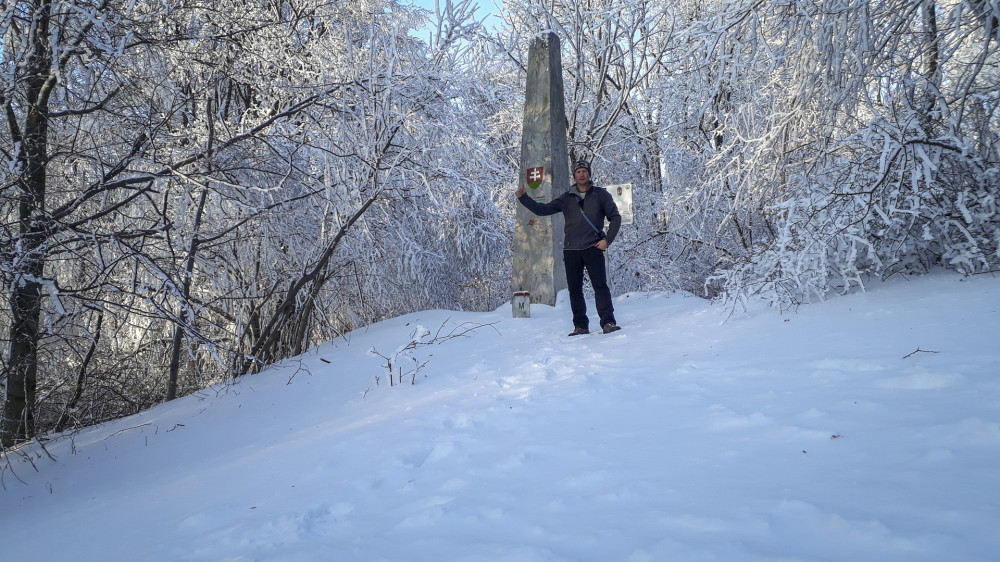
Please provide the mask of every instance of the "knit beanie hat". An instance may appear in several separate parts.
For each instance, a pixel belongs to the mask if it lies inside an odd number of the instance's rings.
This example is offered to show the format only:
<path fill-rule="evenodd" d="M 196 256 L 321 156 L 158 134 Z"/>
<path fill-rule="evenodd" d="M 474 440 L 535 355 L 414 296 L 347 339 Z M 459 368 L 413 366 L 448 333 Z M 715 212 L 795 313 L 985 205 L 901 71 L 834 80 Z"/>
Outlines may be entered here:
<path fill-rule="evenodd" d="M 574 165 L 573 170 L 574 174 L 578 169 L 582 168 L 586 169 L 591 174 L 591 168 L 590 163 L 586 160 L 580 159 Z"/>

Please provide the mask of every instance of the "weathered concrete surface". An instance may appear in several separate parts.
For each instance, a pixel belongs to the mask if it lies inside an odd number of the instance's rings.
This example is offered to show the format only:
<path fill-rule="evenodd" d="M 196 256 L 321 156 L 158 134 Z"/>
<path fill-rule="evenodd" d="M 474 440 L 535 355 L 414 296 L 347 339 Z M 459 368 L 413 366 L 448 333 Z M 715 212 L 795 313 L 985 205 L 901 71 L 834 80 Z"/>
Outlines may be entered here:
<path fill-rule="evenodd" d="M 513 293 L 512 301 L 513 315 L 514 318 L 530 318 L 530 294 L 526 291 L 519 291 Z"/>
<path fill-rule="evenodd" d="M 540 202 L 548 202 L 565 191 L 570 183 L 560 46 L 558 36 L 553 32 L 546 32 L 534 38 L 529 47 L 519 180 L 526 187 L 528 195 Z M 563 259 L 563 218 L 562 213 L 546 217 L 537 217 L 518 203 L 516 215 L 512 292 L 529 291 L 532 303 L 555 305 L 557 292 L 567 287 Z"/>

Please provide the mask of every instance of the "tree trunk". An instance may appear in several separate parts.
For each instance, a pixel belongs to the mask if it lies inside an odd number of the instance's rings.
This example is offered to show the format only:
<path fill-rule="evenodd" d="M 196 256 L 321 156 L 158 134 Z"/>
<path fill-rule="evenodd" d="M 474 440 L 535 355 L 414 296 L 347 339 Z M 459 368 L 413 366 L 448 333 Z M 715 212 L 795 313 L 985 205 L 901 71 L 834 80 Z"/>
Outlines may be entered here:
<path fill-rule="evenodd" d="M 245 354 L 238 369 L 234 374 L 234 378 L 242 376 L 267 364 L 273 363 L 276 359 L 274 352 L 290 322 L 295 318 L 296 299 L 301 290 L 311 283 L 326 282 L 325 273 L 335 251 L 348 230 L 362 217 L 371 205 L 380 198 L 382 191 L 376 190 L 341 227 L 311 270 L 306 271 L 289 285 L 281 302 L 268 321 L 255 341 L 249 353 Z"/>
<path fill-rule="evenodd" d="M 14 281 L 10 298 L 11 319 L 9 355 L 5 366 L 6 389 L 0 435 L 3 446 L 8 447 L 33 436 L 39 329 L 41 310 L 41 281 L 44 271 L 43 245 L 46 229 L 44 221 L 46 188 L 48 99 L 57 79 L 52 70 L 52 53 L 49 43 L 50 4 L 47 0 L 37 3 L 30 54 L 26 62 L 24 98 L 26 102 L 23 131 L 19 126 L 10 100 L 5 107 L 12 138 L 21 141 L 17 160 L 23 170 L 17 182 L 19 193 L 19 227 L 20 241 L 12 277 Z"/>
<path fill-rule="evenodd" d="M 177 384 L 179 372 L 180 357 L 183 340 L 183 325 L 190 309 L 189 303 L 196 259 L 199 242 L 199 231 L 208 192 L 208 188 L 203 188 L 199 200 L 194 221 L 193 233 L 183 273 L 184 277 L 182 284 L 181 301 L 178 307 L 178 315 L 174 328 L 167 388 L 165 400 L 170 401 L 177 397 Z"/>
<path fill-rule="evenodd" d="M 63 431 L 72 418 L 77 405 L 82 396 L 89 366 L 94 356 L 101 337 L 104 315 L 104 311 L 99 311 L 97 315 L 96 326 L 92 338 L 91 344 L 79 370 L 77 378 L 76 388 L 73 396 L 66 405 L 62 413 L 54 426 L 53 431 L 57 433 Z"/>
<path fill-rule="evenodd" d="M 189 304 L 197 253 L 199 249 L 201 225 L 208 194 L 208 185 L 202 188 L 193 222 L 192 235 L 183 274 L 181 301 L 178 308 L 177 320 L 174 329 L 166 395 L 165 400 L 170 401 L 177 397 L 177 383 L 179 374 L 180 356 L 183 340 L 183 326 L 191 308 Z M 206 101 L 206 116 L 208 123 L 208 139 L 205 157 L 207 164 L 207 170 L 210 176 L 212 169 L 212 158 L 214 147 L 214 111 L 211 98 Z"/>

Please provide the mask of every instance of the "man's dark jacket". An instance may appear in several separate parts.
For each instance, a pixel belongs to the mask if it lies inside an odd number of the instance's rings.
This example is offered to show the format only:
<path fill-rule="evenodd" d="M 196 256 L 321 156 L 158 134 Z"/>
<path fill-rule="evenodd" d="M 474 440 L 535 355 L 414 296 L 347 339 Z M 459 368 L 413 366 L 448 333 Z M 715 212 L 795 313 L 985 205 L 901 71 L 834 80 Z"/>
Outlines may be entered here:
<path fill-rule="evenodd" d="M 549 203 L 538 203 L 526 193 L 518 199 L 531 212 L 542 217 L 562 212 L 565 220 L 565 232 L 564 250 L 582 250 L 595 246 L 600 239 L 605 239 L 609 245 L 613 242 L 620 228 L 621 216 L 611 195 L 606 189 L 592 184 L 583 200 L 577 195 L 577 189 L 575 183 L 569 190 Z M 609 225 L 607 233 L 603 235 L 605 219 L 608 218 Z M 581 208 L 594 226 L 593 227 L 584 219 Z"/>

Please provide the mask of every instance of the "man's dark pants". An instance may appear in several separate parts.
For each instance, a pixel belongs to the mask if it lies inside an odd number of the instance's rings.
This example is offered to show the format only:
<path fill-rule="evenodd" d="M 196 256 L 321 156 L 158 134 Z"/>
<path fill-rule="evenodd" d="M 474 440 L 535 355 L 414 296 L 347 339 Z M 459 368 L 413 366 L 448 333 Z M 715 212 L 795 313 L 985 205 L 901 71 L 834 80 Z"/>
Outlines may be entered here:
<path fill-rule="evenodd" d="M 607 281 L 604 252 L 594 247 L 583 250 L 564 250 L 564 261 L 574 326 L 578 328 L 589 329 L 589 321 L 586 311 L 586 305 L 583 289 L 583 270 L 586 269 L 595 293 L 595 303 L 600 319 L 601 326 L 615 322 L 611 293 Z"/>

